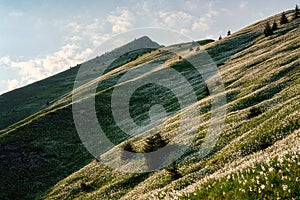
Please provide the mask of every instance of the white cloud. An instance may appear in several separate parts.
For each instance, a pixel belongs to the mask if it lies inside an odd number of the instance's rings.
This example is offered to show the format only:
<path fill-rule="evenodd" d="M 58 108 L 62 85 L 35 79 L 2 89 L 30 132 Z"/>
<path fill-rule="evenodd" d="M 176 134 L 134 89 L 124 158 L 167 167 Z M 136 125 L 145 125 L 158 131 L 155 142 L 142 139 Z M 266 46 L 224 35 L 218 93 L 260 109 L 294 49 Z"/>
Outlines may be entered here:
<path fill-rule="evenodd" d="M 4 66 L 11 69 L 18 70 L 16 76 L 21 77 L 20 80 L 14 79 L 10 79 L 1 84 L 5 84 L 4 91 L 8 91 L 16 88 L 17 87 L 26 85 L 31 83 L 45 78 L 51 75 L 58 73 L 67 69 L 71 66 L 75 66 L 77 64 L 87 60 L 88 56 L 92 53 L 92 49 L 88 48 L 82 50 L 74 44 L 68 44 L 64 46 L 59 51 L 55 52 L 51 55 L 39 58 L 22 61 L 16 61 L 7 56 L 0 58 L 0 66 Z"/>
<path fill-rule="evenodd" d="M 193 23 L 192 28 L 193 31 L 206 31 L 210 29 L 210 23 L 212 23 L 212 19 L 217 16 L 218 16 L 219 12 L 218 11 L 214 9 L 214 6 L 212 2 L 209 2 L 208 7 L 208 12 L 201 17 L 197 21 Z"/>
<path fill-rule="evenodd" d="M 73 44 L 68 44 L 64 46 L 63 46 L 61 50 L 55 53 L 54 56 L 58 58 L 58 59 L 65 60 L 69 59 L 70 58 L 76 53 L 76 49 L 80 48 L 77 45 Z"/>
<path fill-rule="evenodd" d="M 17 68 L 20 76 L 24 78 L 24 83 L 28 85 L 27 80 L 31 79 L 38 80 L 45 78 L 47 74 L 42 72 L 42 69 L 44 69 L 40 67 L 41 65 L 41 61 L 39 60 L 28 60 L 30 61 L 14 62 L 14 60 L 11 64 L 11 67 Z"/>
<path fill-rule="evenodd" d="M 142 11 L 142 13 L 147 13 L 147 14 L 151 13 L 151 8 L 149 4 L 149 2 L 145 1 L 143 2 L 138 2 L 138 4 L 139 10 L 136 11 Z"/>
<path fill-rule="evenodd" d="M 11 61 L 11 58 L 9 56 L 5 56 L 1 58 L 0 59 L 0 64 L 3 65 L 10 65 Z"/>
<path fill-rule="evenodd" d="M 234 12 L 228 9 L 224 8 L 221 9 L 222 13 L 224 13 L 226 15 L 230 16 L 234 16 Z"/>
<path fill-rule="evenodd" d="M 93 49 L 107 39 L 111 37 L 112 33 L 118 33 L 126 31 L 132 27 L 152 26 L 172 29 L 186 35 L 193 34 L 197 37 L 203 37 L 209 34 L 206 30 L 209 30 L 214 22 L 214 17 L 219 14 L 215 8 L 213 2 L 200 4 L 191 0 L 180 3 L 181 6 L 174 6 L 162 0 L 158 2 L 142 1 L 136 3 L 130 7 L 119 7 L 110 12 L 108 16 L 102 19 L 98 18 L 78 18 L 74 17 L 66 19 L 55 21 L 56 25 L 62 29 L 65 33 L 64 38 L 65 45 L 49 55 L 39 57 L 32 59 L 18 61 L 7 56 L 0 58 L 0 66 L 13 67 L 22 78 L 15 78 L 19 81 L 18 85 L 24 85 L 33 82 L 62 71 L 70 67 L 87 60 Z M 13 15 L 18 16 L 18 13 L 12 14 Z"/>
<path fill-rule="evenodd" d="M 176 12 L 168 12 L 162 11 L 158 12 L 159 19 L 155 20 L 159 23 L 159 26 L 166 27 L 170 29 L 174 29 L 184 34 L 188 34 L 192 31 L 205 31 L 209 29 L 210 28 L 209 24 L 211 23 L 211 18 L 212 18 L 218 14 L 217 12 L 213 10 L 208 10 L 210 11 L 200 17 L 192 15 L 188 13 L 182 11 Z"/>
<path fill-rule="evenodd" d="M 178 27 L 184 25 L 190 24 L 191 22 L 191 21 L 195 20 L 193 16 L 187 13 L 181 11 L 179 12 L 159 12 L 159 16 L 165 25 L 166 25 L 170 28 Z"/>
<path fill-rule="evenodd" d="M 92 52 L 93 52 L 92 49 L 88 48 L 82 51 L 83 52 L 78 53 L 74 56 L 74 60 L 77 61 L 85 61 Z M 74 62 L 73 65 L 75 65 Z"/>
<path fill-rule="evenodd" d="M 196 2 L 190 1 L 185 1 L 185 3 L 184 4 L 186 9 L 193 11 L 193 10 L 197 10 L 198 9 L 198 5 L 200 5 Z"/>
<path fill-rule="evenodd" d="M 211 35 L 207 35 L 203 38 L 206 39 L 210 39 L 214 38 L 214 35 L 210 34 Z"/>
<path fill-rule="evenodd" d="M 129 30 L 127 29 L 131 26 L 131 22 L 132 22 L 134 18 L 132 13 L 129 10 L 125 9 L 118 8 L 117 10 L 117 14 L 112 14 L 107 17 L 107 21 L 111 23 L 112 25 L 112 31 L 115 33 L 123 32 Z"/>
<path fill-rule="evenodd" d="M 69 40 L 73 42 L 81 41 L 82 39 L 80 36 L 76 35 L 69 38 Z"/>
<path fill-rule="evenodd" d="M 73 32 L 77 32 L 80 31 L 81 27 L 80 25 L 74 22 L 71 22 L 67 24 L 67 28 L 68 26 L 71 30 L 72 29 Z"/>
<path fill-rule="evenodd" d="M 179 31 L 180 33 L 186 35 L 184 34 L 189 34 L 190 32 L 190 30 L 185 28 L 183 28 Z"/>
<path fill-rule="evenodd" d="M 74 66 L 89 59 L 93 49 L 106 39 L 112 35 L 104 32 L 103 34 L 103 25 L 105 21 L 95 18 L 82 22 L 76 21 L 71 21 L 68 19 L 54 22 L 59 26 L 63 28 L 66 34 L 64 39 L 66 44 L 56 51 L 51 54 L 30 59 L 25 59 L 21 57 L 13 59 L 9 56 L 0 57 L 0 65 L 1 69 L 9 70 L 4 73 L 17 73 L 14 79 L 18 81 L 18 86 L 23 86 L 42 79 L 65 70 L 72 66 Z M 14 88 L 15 81 L 9 81 L 1 80 L 0 94 Z M 121 16 L 127 16 L 126 12 L 122 12 Z"/>
<path fill-rule="evenodd" d="M 104 29 L 103 26 L 104 21 L 102 21 L 96 18 L 95 18 L 91 21 L 84 23 L 80 23 L 72 21 L 70 22 L 71 21 L 66 22 L 62 21 L 61 24 L 67 24 L 66 28 L 66 32 L 68 32 L 68 34 L 66 37 L 66 42 L 76 43 L 80 43 L 80 45 L 85 44 L 89 44 L 90 48 L 92 44 L 93 48 L 94 47 L 99 45 L 102 41 L 102 37 Z"/>
<path fill-rule="evenodd" d="M 23 12 L 19 11 L 13 11 L 7 14 L 11 17 L 19 17 L 23 16 Z"/>
<path fill-rule="evenodd" d="M 263 12 L 259 12 L 258 15 L 260 18 L 264 18 L 265 16 Z"/>
<path fill-rule="evenodd" d="M 19 82 L 17 79 L 8 79 L 6 80 L 0 80 L 0 95 L 11 90 L 13 90 L 19 87 L 20 87 Z M 3 87 L 4 86 L 6 87 Z"/>
<path fill-rule="evenodd" d="M 209 27 L 205 18 L 200 18 L 199 20 L 193 23 L 192 28 L 193 31 L 205 31 L 209 29 Z"/>
<path fill-rule="evenodd" d="M 8 80 L 7 81 L 7 85 L 8 91 L 16 89 L 19 85 L 19 84 L 18 80 L 14 79 L 10 79 Z"/>
<path fill-rule="evenodd" d="M 213 2 L 209 2 L 208 7 L 208 11 L 205 15 L 207 18 L 211 18 L 217 16 L 218 15 L 218 11 L 215 9 L 214 8 L 214 3 Z"/>
<path fill-rule="evenodd" d="M 240 9 L 246 9 L 248 5 L 248 2 L 246 1 L 241 1 L 239 5 Z"/>

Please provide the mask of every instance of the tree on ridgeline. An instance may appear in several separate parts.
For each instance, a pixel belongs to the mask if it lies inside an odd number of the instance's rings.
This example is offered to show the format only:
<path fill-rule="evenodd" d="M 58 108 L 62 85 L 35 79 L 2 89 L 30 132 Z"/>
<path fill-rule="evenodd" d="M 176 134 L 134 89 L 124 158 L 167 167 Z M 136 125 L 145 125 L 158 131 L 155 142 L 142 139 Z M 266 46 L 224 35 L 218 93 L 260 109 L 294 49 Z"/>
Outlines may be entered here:
<path fill-rule="evenodd" d="M 228 29 L 227 36 L 230 36 L 231 35 L 231 31 L 229 30 Z"/>
<path fill-rule="evenodd" d="M 222 40 L 222 36 L 220 34 L 219 39 L 220 40 Z"/>
<path fill-rule="evenodd" d="M 296 5 L 295 10 L 294 19 L 300 18 L 299 17 L 299 9 L 298 5 Z"/>
<path fill-rule="evenodd" d="M 269 22 L 267 22 L 264 29 L 264 34 L 266 37 L 269 36 L 273 35 L 273 31 L 271 27 L 270 26 Z"/>
<path fill-rule="evenodd" d="M 275 19 L 272 25 L 272 31 L 274 31 L 278 29 L 278 27 L 276 22 Z"/>
<path fill-rule="evenodd" d="M 205 84 L 204 87 L 204 94 L 207 96 L 211 95 L 210 94 L 207 84 Z"/>
<path fill-rule="evenodd" d="M 288 23 L 288 20 L 284 12 L 281 14 L 280 24 L 282 25 Z"/>

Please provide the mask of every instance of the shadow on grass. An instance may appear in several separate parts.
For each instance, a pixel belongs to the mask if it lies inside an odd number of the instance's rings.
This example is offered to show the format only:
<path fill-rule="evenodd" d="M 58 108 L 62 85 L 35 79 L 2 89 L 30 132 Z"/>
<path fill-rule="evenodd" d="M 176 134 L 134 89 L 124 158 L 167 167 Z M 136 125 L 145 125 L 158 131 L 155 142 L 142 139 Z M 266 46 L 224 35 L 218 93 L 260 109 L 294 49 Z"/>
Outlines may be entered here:
<path fill-rule="evenodd" d="M 1 164 L 0 167 L 0 199 L 35 199 L 52 187 L 61 180 L 80 169 L 93 160 L 92 157 L 82 145 L 75 128 L 73 121 L 71 109 L 57 110 L 56 115 L 47 115 L 33 122 L 29 125 L 20 128 L 4 137 L 1 138 L 0 143 Z"/>
<path fill-rule="evenodd" d="M 262 34 L 253 31 L 249 31 L 247 32 L 230 38 L 223 41 L 221 39 L 221 42 L 213 46 L 206 49 L 209 54 L 217 65 L 220 66 L 225 62 L 232 56 L 237 53 L 249 47 L 253 41 L 261 35 Z"/>

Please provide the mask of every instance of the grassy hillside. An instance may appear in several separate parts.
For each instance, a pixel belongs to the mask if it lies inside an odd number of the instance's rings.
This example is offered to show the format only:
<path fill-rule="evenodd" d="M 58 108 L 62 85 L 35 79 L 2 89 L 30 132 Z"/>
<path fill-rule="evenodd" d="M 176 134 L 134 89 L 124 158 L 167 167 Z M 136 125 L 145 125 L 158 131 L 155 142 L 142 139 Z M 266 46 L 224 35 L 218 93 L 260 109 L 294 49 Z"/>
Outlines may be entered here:
<path fill-rule="evenodd" d="M 76 130 L 72 114 L 71 101 L 71 93 L 75 78 L 79 65 L 72 69 L 23 88 L 1 95 L 4 107 L 1 109 L 18 108 L 23 109 L 24 113 L 18 110 L 7 114 L 7 121 L 2 122 L 8 124 L 27 115 L 29 116 L 0 131 L 0 152 L 1 156 L 0 175 L 0 199 L 30 199 L 39 196 L 56 183 L 84 166 L 93 160 L 92 156 L 89 154 L 82 144 Z M 134 60 L 138 57 L 153 50 L 154 47 L 159 47 L 159 45 L 153 42 L 152 43 L 146 38 L 148 43 L 144 44 L 140 38 L 107 54 L 91 60 L 80 65 L 89 66 L 89 70 L 87 76 L 95 72 L 95 68 L 101 66 L 104 60 L 111 59 L 116 61 L 106 69 L 109 71 L 123 64 Z M 35 102 L 30 92 L 31 90 L 33 94 L 37 93 L 40 97 Z M 46 105 L 48 99 L 52 99 L 55 94 L 61 95 Z M 138 50 L 129 52 L 130 48 L 141 48 Z M 128 52 L 125 56 L 118 58 L 124 52 Z M 18 97 L 24 95 L 23 101 Z M 30 113 L 38 110 L 38 112 L 32 114 Z M 13 101 L 8 101 L 10 97 Z M 53 94 L 54 89 L 57 93 Z"/>
<path fill-rule="evenodd" d="M 0 95 L 0 130 L 4 129 L 13 124 L 37 112 L 48 108 L 49 106 L 68 95 L 72 91 L 75 79 L 79 68 L 82 64 L 78 64 L 75 66 L 70 67 L 70 69 L 45 79 L 26 86 Z M 116 59 L 125 52 L 131 52 L 122 58 L 124 59 L 118 59 L 119 62 L 121 61 L 125 63 L 135 59 L 138 56 L 143 54 L 151 49 L 154 49 L 160 47 L 160 45 L 152 41 L 147 37 L 143 37 L 137 39 L 110 52 L 102 56 L 98 56 L 87 63 L 91 67 L 95 67 L 94 69 L 90 69 L 90 73 L 96 72 L 97 68 L 102 67 L 104 60 L 108 58 L 112 59 Z M 121 63 L 113 63 L 112 67 L 118 67 Z M 132 53 L 132 49 L 139 49 L 140 48 L 141 50 Z"/>
<path fill-rule="evenodd" d="M 150 199 L 190 198 L 199 199 L 208 198 L 215 199 L 244 199 L 281 197 L 282 199 L 299 198 L 299 185 L 300 124 L 299 117 L 300 105 L 299 52 L 300 38 L 299 19 L 280 26 L 273 36 L 265 37 L 262 32 L 266 21 L 280 20 L 278 15 L 247 27 L 219 41 L 212 42 L 204 46 L 219 67 L 226 90 L 227 102 L 227 115 L 223 132 L 212 152 L 204 158 L 198 154 L 208 126 L 210 114 L 209 110 L 211 98 L 205 91 L 202 80 L 196 78 L 188 63 L 173 54 L 159 50 L 147 52 L 134 60 L 119 59 L 111 66 L 111 70 L 102 78 L 103 82 L 97 87 L 96 104 L 97 116 L 109 133 L 109 137 L 118 144 L 127 138 L 116 126 L 109 111 L 109 97 L 116 82 L 122 74 L 139 66 L 163 63 L 184 73 L 198 91 L 197 96 L 198 102 L 188 109 L 199 108 L 201 117 L 201 130 L 189 128 L 197 133 L 193 145 L 177 163 L 178 170 L 183 176 L 174 182 L 165 168 L 155 172 L 139 174 L 129 174 L 113 170 L 93 159 L 84 148 L 77 135 L 71 112 L 71 95 L 67 95 L 55 102 L 48 108 L 9 129 L 2 131 L 0 143 L 1 161 L 1 199 L 31 198 L 36 197 L 43 199 Z M 179 122 L 176 101 L 170 101 L 167 105 L 172 113 L 166 121 L 167 127 L 160 133 L 164 139 L 175 134 Z M 138 136 L 130 139 L 135 150 L 141 151 L 143 138 Z M 155 93 L 142 90 L 138 97 L 148 101 L 147 96 Z M 138 122 L 148 119 L 137 109 L 135 118 Z M 141 134 L 148 135 L 151 131 Z M 157 66 L 156 70 L 163 70 Z M 83 92 L 84 88 L 76 92 Z M 92 61 L 89 65 L 95 65 Z M 137 104 L 135 108 L 141 108 Z"/>
<path fill-rule="evenodd" d="M 40 110 L 45 109 L 48 105 L 57 100 L 63 96 L 63 95 L 68 93 L 72 90 L 74 81 L 77 73 L 78 67 L 76 66 L 71 69 L 44 80 L 40 81 L 19 89 L 0 95 L 0 120 L 0 130 L 19 121 Z"/>

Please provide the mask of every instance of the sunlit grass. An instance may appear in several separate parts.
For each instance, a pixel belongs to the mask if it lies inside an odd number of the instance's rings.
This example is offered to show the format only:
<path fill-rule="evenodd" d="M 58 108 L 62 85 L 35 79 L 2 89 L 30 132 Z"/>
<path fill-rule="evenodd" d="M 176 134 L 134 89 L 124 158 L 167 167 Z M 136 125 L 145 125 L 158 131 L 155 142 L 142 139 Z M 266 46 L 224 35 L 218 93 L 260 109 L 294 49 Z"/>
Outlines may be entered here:
<path fill-rule="evenodd" d="M 300 138 L 299 133 L 300 125 L 299 116 L 300 104 L 299 100 L 300 70 L 299 66 L 300 20 L 296 20 L 284 26 L 280 26 L 273 36 L 266 38 L 262 35 L 263 26 L 265 21 L 250 26 L 219 41 L 209 43 L 205 47 L 219 66 L 226 89 L 228 111 L 223 132 L 212 152 L 203 158 L 199 156 L 199 151 L 209 125 L 211 97 L 199 92 L 198 97 L 199 101 L 187 108 L 178 111 L 174 100 L 168 105 L 173 112 L 166 120 L 160 133 L 165 138 L 171 138 L 176 137 L 180 121 L 178 115 L 192 109 L 199 109 L 200 121 L 189 121 L 190 128 L 187 132 L 195 136 L 193 144 L 178 162 L 178 170 L 183 176 L 176 180 L 172 180 L 167 171 L 163 169 L 155 172 L 140 174 L 129 174 L 111 169 L 102 164 L 92 160 L 80 142 L 74 126 L 71 114 L 71 94 L 66 95 L 48 108 L 1 132 L 1 146 L 18 140 L 29 142 L 22 144 L 29 152 L 38 154 L 43 160 L 45 167 L 45 173 L 51 170 L 57 171 L 60 176 L 49 180 L 51 188 L 44 194 L 39 193 L 41 199 L 174 199 L 178 198 L 211 199 L 252 199 L 275 198 L 288 199 L 300 197 L 299 170 Z M 187 64 L 171 54 L 157 50 L 145 53 L 135 59 L 125 58 L 116 61 L 109 72 L 92 83 L 88 83 L 75 91 L 76 95 L 84 94 L 86 87 L 102 79 L 105 84 L 98 88 L 96 96 L 96 108 L 100 119 L 107 120 L 107 130 L 112 138 L 119 143 L 125 139 L 117 136 L 120 132 L 106 115 L 108 105 L 102 100 L 110 96 L 110 92 L 116 87 L 113 83 L 118 79 L 118 75 L 152 62 L 156 64 L 167 63 L 166 67 L 159 65 L 151 73 L 171 66 L 183 70 L 187 68 Z M 145 138 L 156 131 L 154 127 L 128 140 L 136 151 L 141 152 L 143 148 Z M 139 114 L 142 108 L 138 107 L 136 111 L 136 120 L 145 120 L 146 116 Z M 259 109 L 259 113 L 249 117 L 252 109 Z M 34 179 L 33 188 L 43 184 Z M 140 93 L 140 98 L 146 101 L 150 98 Z M 178 137 L 178 141 L 188 139 L 189 134 L 184 137 Z M 194 74 L 189 73 L 187 77 L 192 79 Z M 113 161 L 118 163 L 120 158 L 116 157 Z M 134 57 L 140 52 L 132 52 Z M 18 182 L 15 189 L 22 184 Z M 144 75 L 135 79 L 142 79 Z M 64 173 L 58 172 L 65 169 Z M 13 174 L 8 176 L 13 179 Z M 44 191 L 47 186 L 43 185 Z"/>

